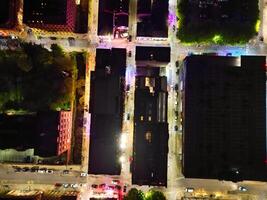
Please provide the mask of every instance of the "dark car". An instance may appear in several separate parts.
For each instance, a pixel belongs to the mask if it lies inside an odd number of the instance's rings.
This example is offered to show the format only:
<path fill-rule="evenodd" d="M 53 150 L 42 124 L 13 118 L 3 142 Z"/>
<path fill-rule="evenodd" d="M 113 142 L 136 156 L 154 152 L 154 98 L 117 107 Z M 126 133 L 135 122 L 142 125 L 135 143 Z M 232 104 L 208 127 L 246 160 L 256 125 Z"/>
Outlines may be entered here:
<path fill-rule="evenodd" d="M 33 167 L 29 170 L 32 172 L 37 172 L 39 168 L 40 167 L 34 166 L 36 167 Z"/>
<path fill-rule="evenodd" d="M 117 185 L 115 186 L 116 190 L 121 190 L 121 186 L 119 185 Z"/>
<path fill-rule="evenodd" d="M 26 172 L 30 171 L 30 168 L 29 167 L 26 167 L 22 168 L 23 173 L 24 172 Z"/>
<path fill-rule="evenodd" d="M 123 192 L 126 193 L 127 191 L 127 186 L 123 186 Z"/>
<path fill-rule="evenodd" d="M 177 90 L 178 92 L 179 86 L 178 88 L 178 84 L 175 84 L 174 88 L 176 92 Z"/>
<path fill-rule="evenodd" d="M 21 172 L 23 170 L 19 167 L 17 167 L 16 169 L 15 167 L 15 172 Z"/>
<path fill-rule="evenodd" d="M 99 187 L 101 188 L 105 188 L 106 186 L 106 184 L 104 183 L 102 184 L 100 184 Z"/>
<path fill-rule="evenodd" d="M 62 185 L 62 183 L 57 183 L 56 182 L 55 187 L 61 187 Z"/>
<path fill-rule="evenodd" d="M 128 53 L 128 57 L 132 57 L 132 51 L 129 51 Z"/>
<path fill-rule="evenodd" d="M 69 174 L 69 170 L 63 170 L 63 174 Z"/>
<path fill-rule="evenodd" d="M 131 42 L 132 40 L 132 36 L 130 34 L 128 37 L 128 41 Z"/>

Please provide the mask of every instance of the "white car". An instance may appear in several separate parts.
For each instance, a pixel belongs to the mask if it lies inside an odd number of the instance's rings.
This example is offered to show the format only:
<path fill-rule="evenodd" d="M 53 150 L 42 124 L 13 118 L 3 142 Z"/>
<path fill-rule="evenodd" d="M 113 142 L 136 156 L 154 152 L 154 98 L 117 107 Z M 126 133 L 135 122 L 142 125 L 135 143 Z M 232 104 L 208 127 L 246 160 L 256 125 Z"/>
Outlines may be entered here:
<path fill-rule="evenodd" d="M 38 171 L 36 172 L 41 173 L 45 173 L 47 171 L 43 169 L 38 169 Z"/>
<path fill-rule="evenodd" d="M 185 192 L 192 193 L 194 192 L 194 188 L 187 188 L 186 187 Z"/>
<path fill-rule="evenodd" d="M 238 189 L 239 191 L 246 192 L 247 190 L 248 189 L 242 186 L 239 186 Z"/>
<path fill-rule="evenodd" d="M 69 185 L 73 188 L 78 188 L 79 185 L 76 183 L 74 184 Z"/>
<path fill-rule="evenodd" d="M 79 175 L 82 177 L 86 177 L 87 175 L 87 173 L 83 172 Z"/>

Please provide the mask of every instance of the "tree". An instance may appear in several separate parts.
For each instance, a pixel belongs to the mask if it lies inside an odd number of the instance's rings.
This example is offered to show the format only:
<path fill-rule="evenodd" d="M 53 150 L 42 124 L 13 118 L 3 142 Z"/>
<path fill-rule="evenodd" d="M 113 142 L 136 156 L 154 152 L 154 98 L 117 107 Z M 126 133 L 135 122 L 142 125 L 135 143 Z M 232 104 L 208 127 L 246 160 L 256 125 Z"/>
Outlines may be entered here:
<path fill-rule="evenodd" d="M 135 189 L 137 188 L 132 188 L 127 194 L 124 198 L 126 200 L 145 200 L 144 193 L 140 190 Z"/>
<path fill-rule="evenodd" d="M 166 200 L 166 198 L 164 194 L 160 191 L 153 190 L 149 190 L 145 195 L 145 200 Z"/>
<path fill-rule="evenodd" d="M 64 52 L 62 48 L 56 44 L 52 44 L 51 47 L 52 53 L 54 57 L 59 57 L 64 56 Z"/>
<path fill-rule="evenodd" d="M 42 47 L 43 46 L 27 43 L 21 43 L 21 49 L 12 51 L 8 50 L 4 50 L 0 51 L 0 112 L 3 112 L 7 109 L 22 109 L 26 111 L 34 111 L 50 109 L 55 110 L 66 109 L 70 109 L 73 82 L 77 71 L 77 68 L 73 59 L 70 55 L 64 53 L 61 48 L 56 45 L 53 45 L 52 52 Z"/>

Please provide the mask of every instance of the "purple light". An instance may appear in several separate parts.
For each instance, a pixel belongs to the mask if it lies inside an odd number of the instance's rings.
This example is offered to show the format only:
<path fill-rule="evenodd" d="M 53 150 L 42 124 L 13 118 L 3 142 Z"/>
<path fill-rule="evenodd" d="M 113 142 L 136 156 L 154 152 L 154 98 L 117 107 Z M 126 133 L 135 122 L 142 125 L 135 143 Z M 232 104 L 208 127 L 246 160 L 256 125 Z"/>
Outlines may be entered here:
<path fill-rule="evenodd" d="M 135 84 L 134 83 L 135 75 L 135 71 L 134 67 L 130 66 L 129 65 L 126 69 L 126 84 L 129 85 Z"/>
<path fill-rule="evenodd" d="M 168 16 L 168 24 L 171 25 L 171 26 L 176 24 L 176 14 L 172 12 L 170 12 Z"/>

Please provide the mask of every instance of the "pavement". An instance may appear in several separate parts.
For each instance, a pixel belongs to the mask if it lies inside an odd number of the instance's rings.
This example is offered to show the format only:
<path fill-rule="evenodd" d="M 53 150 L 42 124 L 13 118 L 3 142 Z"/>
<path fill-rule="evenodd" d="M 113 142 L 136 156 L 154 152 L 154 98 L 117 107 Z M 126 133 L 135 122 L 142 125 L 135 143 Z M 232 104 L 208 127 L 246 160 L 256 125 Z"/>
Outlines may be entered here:
<path fill-rule="evenodd" d="M 175 125 L 179 125 L 176 119 L 175 112 L 179 103 L 174 85 L 178 83 L 175 62 L 180 61 L 191 52 L 197 53 L 210 52 L 216 52 L 220 55 L 225 55 L 230 52 L 233 56 L 248 55 L 252 54 L 267 55 L 267 38 L 267 0 L 261 0 L 259 4 L 261 12 L 260 13 L 261 22 L 260 34 L 264 36 L 264 42 L 261 42 L 257 38 L 253 38 L 248 44 L 236 46 L 200 45 L 185 46 L 178 42 L 176 38 L 176 31 L 172 27 L 177 23 L 175 18 L 169 23 L 169 37 L 165 39 L 157 38 L 136 37 L 137 22 L 136 18 L 137 0 L 130 1 L 129 24 L 129 33 L 132 37 L 132 43 L 125 39 L 113 39 L 107 36 L 101 39 L 97 35 L 98 0 L 90 1 L 90 7 L 92 12 L 89 12 L 89 30 L 87 35 L 72 34 L 68 35 L 56 35 L 57 39 L 51 39 L 52 34 L 44 32 L 40 33 L 34 31 L 30 34 L 26 33 L 29 27 L 25 27 L 20 19 L 20 24 L 22 32 L 13 34 L 23 37 L 27 41 L 43 45 L 48 48 L 55 43 L 63 47 L 65 51 L 88 51 L 85 96 L 89 106 L 90 82 L 90 71 L 94 70 L 95 60 L 94 62 L 96 48 L 125 48 L 133 53 L 131 57 L 127 56 L 126 83 L 130 85 L 130 89 L 125 100 L 125 114 L 129 113 L 130 119 L 128 120 L 124 117 L 122 132 L 127 135 L 126 148 L 121 150 L 121 154 L 125 157 L 125 162 L 122 163 L 122 172 L 121 176 L 109 176 L 105 175 L 101 176 L 90 175 L 87 177 L 80 177 L 80 171 L 87 171 L 89 159 L 88 151 L 89 147 L 89 140 L 88 127 L 84 130 L 83 151 L 83 157 L 82 166 L 73 166 L 73 169 L 69 175 L 64 175 L 62 172 L 65 166 L 57 168 L 53 174 L 45 174 L 26 172 L 14 173 L 10 165 L 0 165 L 0 182 L 2 186 L 6 185 L 10 185 L 14 188 L 29 188 L 54 189 L 54 183 L 87 183 L 87 188 L 81 187 L 77 188 L 82 192 L 82 199 L 88 199 L 92 191 L 91 185 L 104 183 L 111 184 L 113 179 L 120 179 L 123 184 L 129 185 L 128 190 L 131 184 L 130 159 L 132 154 L 133 136 L 133 122 L 134 86 L 135 80 L 134 76 L 136 63 L 135 60 L 135 46 L 171 46 L 171 61 L 166 68 L 166 74 L 169 86 L 168 109 L 169 135 L 168 176 L 168 188 L 157 188 L 164 191 L 168 198 L 174 200 L 186 196 L 204 196 L 210 194 L 219 194 L 224 197 L 228 197 L 232 199 L 267 199 L 267 183 L 246 181 L 239 183 L 234 183 L 226 181 L 195 179 L 185 179 L 181 172 L 181 154 L 182 144 L 181 140 L 182 136 L 181 132 L 173 130 Z M 169 14 L 176 14 L 177 0 L 169 0 Z M 239 185 L 247 188 L 248 192 L 242 192 L 238 190 Z M 194 193 L 188 193 L 185 192 L 185 188 L 194 188 Z M 147 191 L 151 187 L 145 186 L 135 186 Z M 90 115 L 86 111 L 85 117 L 89 123 Z M 67 37 L 74 37 L 74 40 Z"/>

